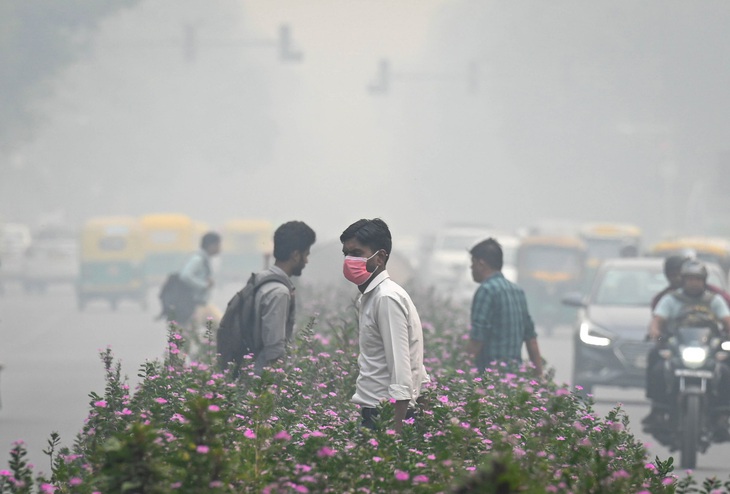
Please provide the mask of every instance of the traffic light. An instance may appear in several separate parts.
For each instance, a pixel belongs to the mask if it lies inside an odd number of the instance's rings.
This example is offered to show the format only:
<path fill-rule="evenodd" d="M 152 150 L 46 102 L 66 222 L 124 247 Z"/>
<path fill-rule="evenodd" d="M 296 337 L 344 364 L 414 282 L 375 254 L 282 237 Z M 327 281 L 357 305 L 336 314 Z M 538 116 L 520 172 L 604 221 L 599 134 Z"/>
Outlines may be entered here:
<path fill-rule="evenodd" d="M 191 63 L 195 61 L 197 49 L 197 28 L 193 25 L 188 23 L 183 26 L 183 54 L 186 62 Z"/>
<path fill-rule="evenodd" d="M 282 24 L 279 29 L 279 35 L 278 44 L 280 60 L 284 62 L 300 62 L 303 58 L 303 52 L 293 49 L 293 44 L 291 40 L 291 27 L 287 24 Z"/>
<path fill-rule="evenodd" d="M 391 74 L 390 63 L 388 59 L 380 59 L 378 66 L 378 71 L 375 79 L 368 87 L 368 91 L 372 94 L 384 94 L 388 92 L 391 78 Z"/>

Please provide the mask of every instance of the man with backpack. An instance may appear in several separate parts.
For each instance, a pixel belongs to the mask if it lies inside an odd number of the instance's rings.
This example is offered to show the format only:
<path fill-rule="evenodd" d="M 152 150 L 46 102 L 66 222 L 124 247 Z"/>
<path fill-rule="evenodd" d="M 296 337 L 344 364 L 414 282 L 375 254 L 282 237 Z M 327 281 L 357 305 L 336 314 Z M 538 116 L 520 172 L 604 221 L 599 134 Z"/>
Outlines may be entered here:
<path fill-rule="evenodd" d="M 215 328 L 222 317 L 219 309 L 210 303 L 210 297 L 214 284 L 210 260 L 221 252 L 221 238 L 219 234 L 214 232 L 208 232 L 201 239 L 201 248 L 186 263 L 179 274 L 180 280 L 188 286 L 194 307 L 194 310 L 190 319 L 194 328 L 204 324 L 209 317 L 213 322 Z M 189 321 L 177 321 L 183 326 Z"/>
<path fill-rule="evenodd" d="M 260 375 L 264 368 L 285 356 L 286 344 L 293 335 L 295 316 L 295 288 L 291 280 L 291 276 L 300 276 L 308 261 L 311 246 L 315 243 L 316 237 L 315 232 L 302 221 L 291 221 L 281 225 L 274 233 L 274 265 L 260 272 L 252 274 L 247 284 L 229 303 L 218 330 L 217 343 L 221 367 L 226 368 L 232 361 L 234 365 L 233 376 L 237 375 L 243 360 L 243 356 L 251 353 L 255 356 L 254 371 Z"/>

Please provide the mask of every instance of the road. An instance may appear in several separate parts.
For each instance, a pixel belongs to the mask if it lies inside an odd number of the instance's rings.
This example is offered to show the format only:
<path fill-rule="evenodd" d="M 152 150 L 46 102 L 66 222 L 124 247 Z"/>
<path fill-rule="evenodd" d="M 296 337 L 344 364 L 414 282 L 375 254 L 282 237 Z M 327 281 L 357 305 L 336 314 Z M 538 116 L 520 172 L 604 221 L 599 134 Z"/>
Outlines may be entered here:
<path fill-rule="evenodd" d="M 125 302 L 114 312 L 103 302 L 94 302 L 83 312 L 77 311 L 73 292 L 70 287 L 54 287 L 45 295 L 26 295 L 10 284 L 4 295 L 0 296 L 0 361 L 5 367 L 0 376 L 0 469 L 6 463 L 12 443 L 20 438 L 27 443 L 31 460 L 42 471 L 49 471 L 47 459 L 42 453 L 51 431 L 59 431 L 64 444 L 70 445 L 81 428 L 88 409 L 88 393 L 92 391 L 103 392 L 103 365 L 97 356 L 99 351 L 110 345 L 116 357 L 121 360 L 123 374 L 129 375 L 131 385 L 136 382 L 137 369 L 145 360 L 160 357 L 165 347 L 166 326 L 153 318 L 158 305 L 154 293 L 149 296 L 150 310 L 145 312 L 131 302 Z M 618 403 L 622 403 L 633 425 L 649 412 L 642 390 L 598 387 L 595 390 L 596 410 L 604 416 Z M 557 329 L 550 337 L 540 336 L 541 350 L 549 365 L 555 368 L 557 382 L 571 383 L 572 346 L 569 327 Z M 730 467 L 726 459 L 730 457 L 730 443 L 712 446 L 708 453 L 699 456 L 696 474 L 701 478 L 717 476 L 725 481 L 730 475 Z M 664 460 L 673 454 L 637 428 L 633 432 L 647 445 L 652 458 L 657 455 Z M 230 291 L 217 290 L 214 301 L 220 306 L 224 306 Z"/>

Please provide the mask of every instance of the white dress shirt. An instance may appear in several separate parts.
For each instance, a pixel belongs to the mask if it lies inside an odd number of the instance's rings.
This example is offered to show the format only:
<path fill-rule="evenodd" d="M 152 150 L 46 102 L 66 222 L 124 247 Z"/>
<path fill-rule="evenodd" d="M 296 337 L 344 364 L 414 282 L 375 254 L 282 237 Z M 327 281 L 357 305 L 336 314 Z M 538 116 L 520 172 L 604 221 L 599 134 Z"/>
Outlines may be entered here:
<path fill-rule="evenodd" d="M 383 271 L 372 280 L 363 294 L 358 297 L 357 304 L 359 320 L 359 340 L 360 354 L 358 358 L 359 374 L 356 383 L 356 391 L 352 398 L 353 402 L 366 407 L 377 407 L 382 400 L 394 399 L 399 401 L 408 399 L 412 407 L 420 394 L 422 383 L 430 380 L 423 365 L 423 338 L 421 322 L 417 311 L 408 293 L 390 278 L 387 271 Z"/>

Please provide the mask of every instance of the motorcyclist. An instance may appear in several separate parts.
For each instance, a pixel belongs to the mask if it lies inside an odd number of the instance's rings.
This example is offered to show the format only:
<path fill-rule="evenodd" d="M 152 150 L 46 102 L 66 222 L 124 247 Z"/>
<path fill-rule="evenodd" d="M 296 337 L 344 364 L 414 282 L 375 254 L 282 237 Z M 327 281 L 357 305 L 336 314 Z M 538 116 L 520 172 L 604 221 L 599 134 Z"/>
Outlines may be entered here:
<path fill-rule="evenodd" d="M 730 338 L 730 308 L 721 296 L 709 290 L 706 282 L 708 274 L 705 265 L 696 260 L 691 259 L 683 262 L 680 269 L 680 287 L 665 294 L 658 302 L 654 310 L 649 332 L 649 338 L 658 343 L 650 353 L 648 362 L 646 395 L 652 402 L 651 412 L 642 422 L 648 432 L 663 427 L 666 423 L 666 410 L 670 408 L 670 398 L 664 382 L 663 363 L 658 354 L 664 343 L 671 327 L 682 316 L 694 308 L 711 313 L 717 321 L 722 322 L 722 330 L 726 338 Z M 718 394 L 711 406 L 715 412 L 715 441 L 730 441 L 730 432 L 728 432 L 728 422 L 730 407 L 730 369 L 724 364 L 719 364 Z"/>
<path fill-rule="evenodd" d="M 683 262 L 694 258 L 693 252 L 689 252 L 684 255 L 673 255 L 666 258 L 664 264 L 664 274 L 669 284 L 666 288 L 657 294 L 653 299 L 651 304 L 652 314 L 660 299 L 668 293 L 681 287 L 681 279 L 680 272 Z M 730 295 L 720 287 L 707 283 L 706 286 L 707 290 L 721 295 L 730 308 Z"/>

